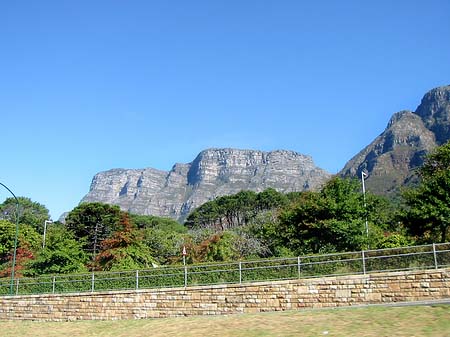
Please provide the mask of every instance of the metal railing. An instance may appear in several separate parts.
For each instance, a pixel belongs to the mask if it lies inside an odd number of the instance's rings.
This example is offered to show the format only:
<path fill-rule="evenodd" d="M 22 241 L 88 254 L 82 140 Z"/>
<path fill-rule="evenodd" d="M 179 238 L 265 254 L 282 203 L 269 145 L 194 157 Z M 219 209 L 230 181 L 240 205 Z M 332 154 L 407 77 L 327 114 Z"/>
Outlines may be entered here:
<path fill-rule="evenodd" d="M 15 278 L 14 283 L 15 295 L 57 293 L 87 292 L 157 288 L 185 287 L 199 285 L 238 284 L 249 282 L 279 280 L 333 276 L 353 275 L 391 271 L 401 271 L 423 269 L 436 269 L 450 266 L 450 243 L 428 245 L 388 249 L 371 250 L 290 258 L 264 259 L 252 261 L 243 261 L 231 263 L 199 264 L 195 265 L 159 267 L 147 270 L 63 275 L 50 275 L 33 278 Z M 0 282 L 0 296 L 9 294 L 10 283 L 3 278 Z"/>

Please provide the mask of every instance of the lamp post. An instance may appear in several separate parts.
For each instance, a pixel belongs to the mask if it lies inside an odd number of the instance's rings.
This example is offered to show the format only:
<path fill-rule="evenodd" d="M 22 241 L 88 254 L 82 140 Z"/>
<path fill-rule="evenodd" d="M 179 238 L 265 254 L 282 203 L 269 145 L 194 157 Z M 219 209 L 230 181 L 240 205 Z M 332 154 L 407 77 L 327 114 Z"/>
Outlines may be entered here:
<path fill-rule="evenodd" d="M 46 232 L 47 228 L 47 224 L 53 223 L 53 221 L 49 220 L 45 220 L 44 223 L 44 228 L 43 239 L 43 243 L 42 247 L 43 249 L 45 248 Z"/>
<path fill-rule="evenodd" d="M 369 231 L 368 226 L 367 209 L 365 193 L 365 179 L 367 176 L 367 174 L 366 173 L 362 171 L 361 174 L 362 185 L 363 195 L 364 206 L 365 214 L 365 227 L 367 242 L 367 247 L 369 250 Z"/>
<path fill-rule="evenodd" d="M 14 243 L 14 248 L 12 265 L 11 276 L 10 291 L 10 295 L 14 295 L 14 288 L 15 268 L 16 261 L 17 245 L 18 240 L 19 222 L 19 202 L 16 196 L 15 195 L 7 186 L 0 182 L 0 184 L 12 194 L 16 202 L 16 227 Z"/>

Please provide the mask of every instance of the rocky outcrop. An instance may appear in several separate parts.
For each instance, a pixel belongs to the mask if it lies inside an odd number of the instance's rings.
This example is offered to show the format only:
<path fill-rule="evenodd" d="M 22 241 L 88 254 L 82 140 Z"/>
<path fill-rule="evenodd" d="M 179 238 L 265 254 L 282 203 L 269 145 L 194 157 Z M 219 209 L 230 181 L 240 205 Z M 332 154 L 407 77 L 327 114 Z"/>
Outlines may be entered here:
<path fill-rule="evenodd" d="M 367 185 L 371 192 L 382 194 L 389 194 L 396 193 L 401 186 L 409 184 L 417 179 L 414 170 L 421 166 L 426 155 L 435 147 L 444 143 L 450 139 L 450 86 L 435 88 L 425 95 L 415 112 L 407 111 L 401 111 L 393 115 L 384 132 L 346 164 L 340 174 L 344 176 L 354 176 L 361 177 L 362 170 L 368 174 Z"/>
<path fill-rule="evenodd" d="M 94 178 L 89 192 L 82 201 L 96 201 L 119 205 L 122 209 L 140 214 L 166 216 L 182 220 L 195 208 L 207 201 L 219 196 L 233 194 L 243 190 L 261 191 L 271 187 L 283 192 L 316 189 L 329 178 L 330 174 L 315 166 L 311 157 L 289 151 L 278 151 L 268 152 L 249 150 L 225 149 L 210 149 L 201 152 L 190 164 L 175 164 L 169 172 L 149 168 L 136 170 L 116 169 L 98 173 Z M 393 115 L 384 132 L 346 164 L 339 175 L 360 177 L 363 170 L 368 174 L 367 187 L 372 192 L 380 194 L 396 193 L 400 186 L 416 181 L 415 169 L 421 166 L 426 155 L 435 147 L 444 143 L 450 139 L 450 86 L 443 86 L 432 90 L 425 95 L 415 112 L 409 111 L 401 111 Z"/>
<path fill-rule="evenodd" d="M 446 86 L 442 87 L 436 88 L 428 92 L 423 98 L 415 113 L 423 120 L 426 127 L 434 133 L 438 145 L 442 145 L 450 139 L 450 86 Z"/>
<path fill-rule="evenodd" d="M 169 172 L 149 168 L 143 169 L 115 169 L 98 173 L 93 179 L 89 193 L 83 198 L 81 202 L 91 202 L 95 201 L 118 205 L 123 209 L 139 214 L 165 216 L 182 220 L 188 215 L 190 211 L 207 201 L 219 196 L 233 194 L 243 190 L 263 191 L 267 188 L 274 188 L 280 192 L 300 191 L 319 188 L 331 175 L 313 164 L 312 158 L 292 151 L 279 151 L 267 152 L 251 150 L 225 149 L 210 149 L 201 152 L 190 164 L 175 164 Z"/>

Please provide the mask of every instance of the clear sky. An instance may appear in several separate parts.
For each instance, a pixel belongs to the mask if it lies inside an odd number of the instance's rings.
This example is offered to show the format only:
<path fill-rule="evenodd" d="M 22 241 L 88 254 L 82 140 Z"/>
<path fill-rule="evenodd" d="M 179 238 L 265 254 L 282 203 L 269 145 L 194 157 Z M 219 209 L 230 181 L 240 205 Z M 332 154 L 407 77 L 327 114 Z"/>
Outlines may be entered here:
<path fill-rule="evenodd" d="M 265 150 L 285 149 L 311 155 L 318 166 L 335 174 L 352 157 L 383 131 L 393 113 L 405 109 L 415 110 L 425 92 L 435 87 L 450 84 L 450 0 L 311 1 L 291 0 L 175 0 L 171 1 L 155 0 L 69 0 L 0 1 L 0 83 L 1 143 L 0 180 L 18 196 L 24 196 L 45 205 L 56 220 L 62 212 L 72 210 L 88 191 L 92 178 L 97 172 L 114 168 L 138 168 L 151 167 L 169 171 L 175 162 L 191 162 L 201 150 L 212 147 L 230 147 Z M 0 190 L 0 203 L 9 196 L 7 190 Z"/>

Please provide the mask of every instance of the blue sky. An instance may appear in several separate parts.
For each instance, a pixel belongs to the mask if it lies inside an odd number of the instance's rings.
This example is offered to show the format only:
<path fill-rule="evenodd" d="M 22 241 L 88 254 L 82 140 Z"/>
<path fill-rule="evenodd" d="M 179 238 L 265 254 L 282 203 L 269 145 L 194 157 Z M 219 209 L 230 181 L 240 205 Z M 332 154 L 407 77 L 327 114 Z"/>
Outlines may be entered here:
<path fill-rule="evenodd" d="M 405 109 L 415 110 L 425 92 L 435 87 L 450 84 L 450 0 L 344 1 L 257 0 L 197 1 L 193 0 L 155 1 L 42 0 L 38 1 L 0 1 L 0 83 L 1 143 L 0 180 L 19 196 L 25 196 L 45 205 L 56 220 L 63 211 L 72 210 L 87 192 L 94 173 L 113 168 L 137 168 L 152 167 L 169 171 L 174 162 L 190 162 L 201 150 L 212 147 L 230 147 L 265 150 L 288 149 L 311 155 L 317 165 L 333 173 L 339 171 L 347 161 L 383 131 L 393 113 Z M 6 190 L 1 190 L 0 201 L 10 196 Z"/>

